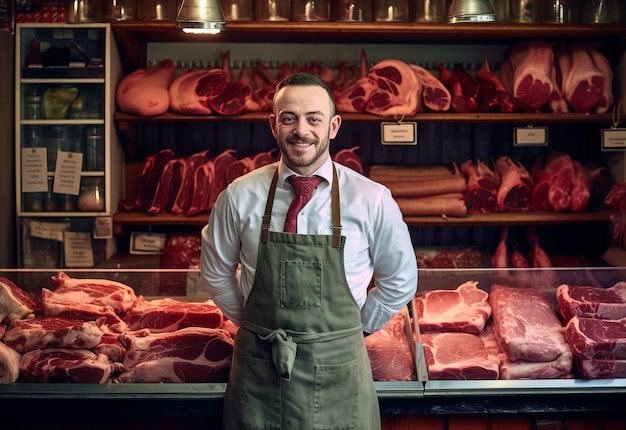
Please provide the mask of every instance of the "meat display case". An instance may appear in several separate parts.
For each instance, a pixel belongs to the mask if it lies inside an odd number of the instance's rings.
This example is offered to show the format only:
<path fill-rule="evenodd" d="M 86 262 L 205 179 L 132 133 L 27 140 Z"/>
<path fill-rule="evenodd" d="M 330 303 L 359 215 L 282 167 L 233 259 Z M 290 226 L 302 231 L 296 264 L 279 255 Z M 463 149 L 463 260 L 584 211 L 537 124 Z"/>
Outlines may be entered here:
<path fill-rule="evenodd" d="M 415 359 L 415 379 L 411 381 L 385 382 L 379 381 L 375 383 L 383 415 L 476 414 L 493 413 L 504 414 L 521 413 L 542 415 L 554 413 L 599 413 L 626 418 L 622 405 L 626 402 L 626 379 L 604 379 L 488 380 L 456 381 L 429 380 L 423 354 L 419 341 L 411 343 Z M 0 413 L 4 415 L 56 416 L 66 414 L 66 408 L 60 406 L 69 400 L 85 407 L 72 407 L 74 415 L 93 414 L 93 404 L 113 415 L 167 416 L 220 416 L 226 383 L 149 383 L 119 384 L 33 383 L 17 382 L 10 384 L 0 384 Z M 505 281 L 518 286 L 532 286 L 548 291 L 563 283 L 607 287 L 626 279 L 626 268 L 582 268 L 519 269 L 420 269 L 418 294 L 437 289 L 451 290 L 469 280 L 478 281 L 478 287 L 487 290 L 495 283 Z M 205 301 L 208 297 L 198 286 L 199 273 L 197 269 L 90 269 L 86 270 L 64 270 L 70 277 L 113 280 L 131 286 L 137 294 L 149 299 L 165 297 L 162 291 L 170 291 L 173 283 L 183 284 L 184 295 L 168 297 L 183 301 Z M 58 271 L 38 269 L 0 269 L 0 276 L 10 280 L 27 292 L 39 295 L 42 288 L 52 289 L 51 277 Z M 416 314 L 414 307 L 409 304 L 406 318 L 413 333 L 417 329 L 408 316 Z"/>

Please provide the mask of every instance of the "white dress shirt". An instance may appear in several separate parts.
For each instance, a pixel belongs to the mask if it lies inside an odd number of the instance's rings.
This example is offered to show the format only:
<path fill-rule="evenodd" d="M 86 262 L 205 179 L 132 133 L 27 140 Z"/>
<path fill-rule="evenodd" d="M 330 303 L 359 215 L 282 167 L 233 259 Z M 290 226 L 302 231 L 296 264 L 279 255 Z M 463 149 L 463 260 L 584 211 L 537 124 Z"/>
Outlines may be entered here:
<path fill-rule="evenodd" d="M 345 166 L 336 164 L 340 194 L 342 234 L 345 238 L 344 261 L 347 283 L 361 311 L 364 332 L 372 333 L 380 329 L 399 311 L 406 305 L 415 294 L 417 286 L 417 263 L 409 232 L 398 206 L 387 188 Z M 294 173 L 280 161 L 251 172 L 235 180 L 221 193 L 212 209 L 208 223 L 202 230 L 201 270 L 203 284 L 211 297 L 227 318 L 240 324 L 244 306 L 254 281 L 260 239 L 262 218 L 272 177 L 278 166 L 279 176 L 271 218 L 270 231 L 282 231 L 287 211 L 293 197 L 293 189 L 285 179 Z M 299 234 L 314 234 L 331 235 L 331 200 L 332 162 L 330 158 L 315 174 L 325 178 L 315 191 L 312 198 L 298 215 L 297 230 Z M 375 287 L 367 291 L 374 274 Z M 236 270 L 240 263 L 240 273 Z"/>

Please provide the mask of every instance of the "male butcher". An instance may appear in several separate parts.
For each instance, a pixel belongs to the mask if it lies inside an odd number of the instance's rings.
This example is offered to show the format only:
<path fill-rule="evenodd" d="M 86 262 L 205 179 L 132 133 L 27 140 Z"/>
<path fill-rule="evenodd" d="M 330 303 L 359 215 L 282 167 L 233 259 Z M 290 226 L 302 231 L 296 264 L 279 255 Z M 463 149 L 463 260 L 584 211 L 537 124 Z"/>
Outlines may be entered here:
<path fill-rule="evenodd" d="M 408 229 L 398 207 L 387 188 L 331 160 L 329 147 L 339 130 L 342 118 L 335 112 L 332 89 L 319 77 L 306 73 L 295 73 L 277 84 L 269 123 L 282 155 L 279 161 L 234 180 L 220 195 L 202 232 L 201 268 L 204 286 L 228 319 L 240 325 L 236 338 L 233 360 L 225 398 L 223 421 L 224 429 L 380 429 L 379 408 L 363 334 L 378 331 L 411 300 L 417 288 L 417 264 Z M 306 204 L 294 219 L 287 213 L 293 201 Z M 294 188 L 306 189 L 294 199 Z M 306 188 L 314 193 L 307 203 Z M 373 276 L 375 286 L 367 290 Z"/>

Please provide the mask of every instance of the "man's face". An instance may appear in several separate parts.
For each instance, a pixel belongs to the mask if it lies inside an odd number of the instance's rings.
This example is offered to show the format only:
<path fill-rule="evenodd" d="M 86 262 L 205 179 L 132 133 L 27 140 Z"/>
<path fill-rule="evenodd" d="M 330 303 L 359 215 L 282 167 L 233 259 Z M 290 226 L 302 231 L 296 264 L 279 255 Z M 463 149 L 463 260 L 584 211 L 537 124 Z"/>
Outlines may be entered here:
<path fill-rule="evenodd" d="M 316 86 L 293 86 L 283 87 L 277 94 L 274 100 L 274 112 L 270 116 L 270 124 L 273 134 L 276 139 L 284 161 L 289 168 L 302 175 L 309 175 L 319 168 L 329 156 L 329 141 L 336 137 L 342 118 L 338 115 L 331 115 L 331 103 L 328 95 L 323 88 Z"/>

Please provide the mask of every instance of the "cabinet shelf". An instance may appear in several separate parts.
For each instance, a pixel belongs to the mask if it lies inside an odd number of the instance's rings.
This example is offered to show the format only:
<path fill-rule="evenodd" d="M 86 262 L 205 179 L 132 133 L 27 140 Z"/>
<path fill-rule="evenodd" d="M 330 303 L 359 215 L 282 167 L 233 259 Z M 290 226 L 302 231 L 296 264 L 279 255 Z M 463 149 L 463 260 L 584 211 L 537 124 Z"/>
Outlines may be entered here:
<path fill-rule="evenodd" d="M 542 212 L 517 212 L 482 214 L 474 214 L 463 217 L 445 217 L 430 216 L 424 217 L 408 216 L 404 218 L 406 223 L 410 226 L 498 226 L 502 225 L 567 224 L 586 223 L 609 222 L 610 218 L 610 211 L 599 211 L 579 213 L 564 213 Z M 157 215 L 148 215 L 141 212 L 132 211 L 128 212 L 118 212 L 113 215 L 115 234 L 122 234 L 123 227 L 137 225 L 144 226 L 148 225 L 179 226 L 202 226 L 207 223 L 209 215 L 205 214 L 190 217 L 182 215 L 161 214 Z"/>
<path fill-rule="evenodd" d="M 597 114 L 569 113 L 554 113 L 550 112 L 534 113 L 447 113 L 420 113 L 414 116 L 401 118 L 403 121 L 434 122 L 471 122 L 494 123 L 543 124 L 560 123 L 578 123 L 583 122 L 612 124 L 613 119 L 611 113 Z M 119 112 L 115 112 L 113 118 L 117 124 L 156 122 L 175 122 L 240 121 L 244 122 L 259 121 L 263 122 L 268 120 L 269 112 L 248 113 L 234 116 L 212 116 L 182 115 L 169 112 L 159 116 L 147 117 Z M 364 122 L 377 122 L 387 120 L 393 120 L 393 118 L 359 113 L 340 113 L 344 120 Z"/>

